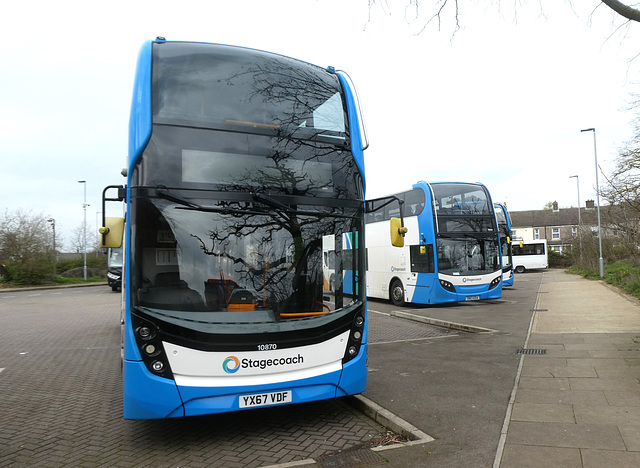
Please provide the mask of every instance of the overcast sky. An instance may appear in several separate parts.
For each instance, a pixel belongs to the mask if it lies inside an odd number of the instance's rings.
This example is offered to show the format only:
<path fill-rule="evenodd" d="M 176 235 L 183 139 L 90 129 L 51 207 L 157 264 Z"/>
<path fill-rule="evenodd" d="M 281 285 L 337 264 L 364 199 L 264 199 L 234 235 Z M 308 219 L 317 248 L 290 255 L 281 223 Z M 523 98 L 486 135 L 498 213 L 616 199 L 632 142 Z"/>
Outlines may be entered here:
<path fill-rule="evenodd" d="M 83 185 L 77 182 L 86 179 L 88 231 L 93 235 L 101 208 L 101 192 L 106 185 L 125 183 L 119 171 L 125 166 L 128 120 L 135 63 L 142 42 L 160 35 L 168 39 L 216 42 L 257 48 L 295 57 L 322 66 L 331 65 L 348 72 L 358 86 L 371 146 L 366 152 L 367 197 L 372 198 L 408 189 L 415 181 L 480 181 L 487 185 L 495 201 L 507 202 L 510 211 L 537 209 L 556 199 L 561 207 L 578 206 L 576 180 L 568 176 L 579 175 L 581 203 L 596 196 L 593 135 L 579 130 L 596 127 L 598 162 L 607 174 L 619 149 L 632 135 L 634 112 L 628 106 L 640 77 L 640 59 L 631 60 L 638 52 L 638 26 L 618 30 L 622 22 L 596 0 L 583 0 L 573 3 L 549 1 L 531 1 L 514 12 L 506 5 L 477 7 L 474 2 L 461 2 L 461 29 L 453 34 L 454 21 L 444 16 L 440 30 L 434 22 L 419 34 L 435 0 L 420 0 L 421 18 L 414 20 L 407 0 L 379 0 L 369 9 L 367 0 L 106 1 L 35 1 L 4 4 L 0 32 L 0 154 L 1 160 L 0 211 L 21 209 L 56 218 L 57 233 L 69 248 L 73 232 L 83 224 Z"/>

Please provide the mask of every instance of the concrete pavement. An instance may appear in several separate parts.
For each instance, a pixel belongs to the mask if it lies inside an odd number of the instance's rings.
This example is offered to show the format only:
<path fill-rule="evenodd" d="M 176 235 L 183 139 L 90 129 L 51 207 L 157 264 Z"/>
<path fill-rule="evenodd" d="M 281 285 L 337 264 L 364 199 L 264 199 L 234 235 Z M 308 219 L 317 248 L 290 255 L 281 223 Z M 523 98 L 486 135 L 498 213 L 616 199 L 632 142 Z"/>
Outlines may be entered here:
<path fill-rule="evenodd" d="M 527 336 L 520 354 L 520 360 L 493 464 L 493 468 L 570 467 L 592 468 L 610 467 L 621 468 L 640 466 L 640 302 L 621 293 L 601 281 L 592 281 L 557 270 L 548 270 L 543 275 Z M 429 447 L 437 442 L 430 442 L 419 447 L 411 446 L 378 452 L 387 462 L 388 467 L 414 467 L 443 466 L 435 460 Z M 476 466 L 491 466 L 490 461 L 478 459 Z M 479 447 L 464 447 L 465 452 Z"/>
<path fill-rule="evenodd" d="M 527 343 L 525 349 L 545 354 L 529 354 L 523 355 L 495 465 L 503 468 L 520 467 L 576 467 L 593 468 L 606 466 L 619 468 L 640 466 L 640 306 L 637 300 L 627 297 L 600 281 L 590 281 L 555 269 L 544 274 Z"/>

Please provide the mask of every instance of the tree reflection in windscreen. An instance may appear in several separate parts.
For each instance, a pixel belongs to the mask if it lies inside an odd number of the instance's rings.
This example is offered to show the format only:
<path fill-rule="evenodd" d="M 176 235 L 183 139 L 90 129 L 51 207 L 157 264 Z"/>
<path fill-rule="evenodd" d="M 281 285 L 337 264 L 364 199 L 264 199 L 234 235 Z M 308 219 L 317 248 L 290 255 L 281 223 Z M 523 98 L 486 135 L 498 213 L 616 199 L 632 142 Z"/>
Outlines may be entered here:
<path fill-rule="evenodd" d="M 136 222 L 139 231 L 150 234 L 136 237 L 138 255 L 155 255 L 155 261 L 142 259 L 139 299 L 142 305 L 175 311 L 234 312 L 234 320 L 278 320 L 287 316 L 327 313 L 343 304 L 323 295 L 322 246 L 324 236 L 333 236 L 339 248 L 343 233 L 361 230 L 361 178 L 348 147 L 348 129 L 337 79 L 323 70 L 286 58 L 246 50 L 244 55 L 224 48 L 209 49 L 203 44 L 195 45 L 192 54 L 185 56 L 164 44 L 156 50 L 154 122 L 164 125 L 155 132 L 142 158 L 139 180 L 152 189 L 161 186 L 165 196 L 137 199 Z M 161 262 L 158 256 L 164 247 L 167 253 Z"/>

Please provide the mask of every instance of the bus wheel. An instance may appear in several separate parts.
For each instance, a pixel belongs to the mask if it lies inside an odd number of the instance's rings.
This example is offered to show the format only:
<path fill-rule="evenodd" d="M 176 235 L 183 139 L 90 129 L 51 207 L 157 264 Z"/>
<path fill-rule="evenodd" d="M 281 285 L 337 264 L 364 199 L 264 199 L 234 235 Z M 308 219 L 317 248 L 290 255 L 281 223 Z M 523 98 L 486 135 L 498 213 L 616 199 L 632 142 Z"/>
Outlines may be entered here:
<path fill-rule="evenodd" d="M 515 272 L 518 273 L 524 273 L 525 271 L 525 267 L 521 265 L 515 267 Z"/>
<path fill-rule="evenodd" d="M 405 302 L 404 289 L 401 281 L 396 279 L 392 282 L 390 290 L 390 299 L 394 306 L 403 306 Z"/>

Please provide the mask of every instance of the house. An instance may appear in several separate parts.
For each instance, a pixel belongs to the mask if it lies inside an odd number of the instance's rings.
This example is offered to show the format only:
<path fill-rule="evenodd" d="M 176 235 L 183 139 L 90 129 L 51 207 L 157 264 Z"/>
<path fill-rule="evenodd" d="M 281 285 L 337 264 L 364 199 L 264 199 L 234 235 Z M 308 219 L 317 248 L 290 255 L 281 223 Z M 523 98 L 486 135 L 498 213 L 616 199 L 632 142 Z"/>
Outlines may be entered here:
<path fill-rule="evenodd" d="M 552 209 L 521 211 L 510 211 L 512 232 L 513 238 L 525 240 L 546 239 L 550 250 L 560 252 L 570 248 L 574 239 L 578 238 L 579 232 L 592 232 L 597 235 L 598 222 L 597 217 L 597 211 L 593 200 L 587 200 L 585 206 L 580 208 L 558 208 L 557 202 L 553 202 Z M 601 216 L 604 208 L 601 207 Z"/>

